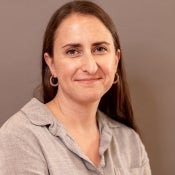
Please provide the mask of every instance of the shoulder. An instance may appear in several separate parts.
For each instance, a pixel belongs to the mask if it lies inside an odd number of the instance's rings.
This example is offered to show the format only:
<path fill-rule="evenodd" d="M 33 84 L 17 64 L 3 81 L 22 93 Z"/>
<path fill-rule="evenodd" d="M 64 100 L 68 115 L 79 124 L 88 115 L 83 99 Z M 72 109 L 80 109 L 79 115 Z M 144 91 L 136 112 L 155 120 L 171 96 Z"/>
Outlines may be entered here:
<path fill-rule="evenodd" d="M 30 122 L 21 110 L 19 111 L 12 116 L 4 123 L 0 129 L 0 138 L 3 135 L 13 134 L 14 135 L 22 133 L 25 129 L 31 125 Z"/>
<path fill-rule="evenodd" d="M 2 126 L 0 129 L 0 139 L 2 140 L 6 140 L 6 138 L 11 138 L 12 140 L 12 137 L 16 139 L 19 138 L 22 140 L 26 140 L 27 141 L 29 140 L 34 142 L 34 140 L 40 137 L 45 130 L 46 128 L 42 126 L 45 126 L 51 123 L 52 123 L 52 119 L 49 113 L 44 105 L 36 99 L 33 99 L 27 103 L 24 107 L 15 114 L 8 119 Z"/>
<path fill-rule="evenodd" d="M 115 146 L 116 147 L 121 150 L 125 152 L 126 153 L 132 153 L 133 158 L 136 155 L 142 156 L 142 151 L 144 151 L 144 146 L 141 140 L 139 135 L 131 128 L 123 124 L 112 119 L 105 114 L 101 112 L 100 113 L 100 117 L 102 121 L 104 129 L 102 129 L 109 133 L 112 137 L 113 142 Z"/>
<path fill-rule="evenodd" d="M 104 126 L 108 127 L 110 129 L 114 136 L 118 136 L 118 134 L 121 138 L 124 137 L 138 137 L 138 134 L 131 128 L 111 118 L 107 116 L 107 115 L 100 111 L 98 111 L 98 115 L 100 116 L 100 119 Z"/>
<path fill-rule="evenodd" d="M 101 112 L 100 111 L 100 116 L 101 118 L 106 131 L 111 134 L 112 138 L 112 140 L 113 148 L 118 150 L 119 151 L 118 154 L 119 154 L 125 158 L 127 154 L 127 158 L 126 163 L 128 160 L 129 159 L 131 163 L 132 161 L 133 167 L 135 164 L 144 165 L 149 165 L 149 161 L 145 147 L 139 135 L 131 128 L 125 125 L 110 118 L 105 114 Z"/>
<path fill-rule="evenodd" d="M 16 113 L 9 118 L 2 126 L 0 129 L 0 135 L 9 134 L 17 135 L 22 132 L 26 129 L 33 126 L 32 125 L 32 124 L 28 117 L 28 115 L 22 110 L 27 106 L 32 104 L 33 102 L 31 101 L 29 102 L 21 109 Z M 31 109 L 27 107 L 29 111 Z"/>
<path fill-rule="evenodd" d="M 41 138 L 39 137 L 43 135 L 45 128 L 36 124 L 32 120 L 30 116 L 30 111 L 39 115 L 38 111 L 33 111 L 31 107 L 36 105 L 33 100 L 28 103 L 19 111 L 8 119 L 0 129 L 0 155 L 3 159 L 0 160 L 0 174 L 9 174 L 14 172 L 14 171 L 20 174 L 29 174 L 35 170 L 40 167 L 42 171 L 47 171 L 46 168 L 45 163 L 45 159 L 43 155 L 42 150 L 39 139 Z M 19 156 L 23 156 L 20 159 Z M 19 165 L 21 165 L 20 168 L 19 167 L 18 169 Z"/>
<path fill-rule="evenodd" d="M 46 131 L 47 129 L 42 124 L 46 123 L 45 119 L 43 122 L 42 118 L 43 108 L 41 111 L 41 106 L 40 102 L 35 99 L 33 99 L 25 105 L 22 109 L 8 119 L 3 125 L 0 129 L 0 155 L 2 155 L 5 157 L 11 157 L 12 155 L 17 156 L 16 153 L 19 154 L 19 152 L 24 153 L 24 154 L 28 153 L 32 156 L 36 154 L 36 153 L 42 157 L 40 147 L 40 139 L 44 139 L 43 138 L 47 132 Z M 39 123 L 40 119 L 42 121 Z M 46 112 L 45 116 L 48 113 Z"/>

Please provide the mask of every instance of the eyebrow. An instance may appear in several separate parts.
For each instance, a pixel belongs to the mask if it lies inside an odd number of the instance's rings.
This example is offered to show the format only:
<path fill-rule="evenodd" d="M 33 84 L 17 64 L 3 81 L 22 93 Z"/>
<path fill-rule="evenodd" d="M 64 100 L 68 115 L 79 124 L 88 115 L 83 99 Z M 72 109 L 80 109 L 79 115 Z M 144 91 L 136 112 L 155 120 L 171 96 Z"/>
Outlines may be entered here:
<path fill-rule="evenodd" d="M 62 47 L 62 48 L 69 47 L 80 47 L 82 45 L 78 43 L 70 43 L 68 44 L 67 44 L 63 46 Z"/>
<path fill-rule="evenodd" d="M 101 42 L 96 42 L 91 45 L 95 46 L 105 44 L 106 45 L 110 45 L 110 43 L 105 41 L 99 41 Z"/>
<path fill-rule="evenodd" d="M 79 47 L 82 45 L 78 43 L 70 43 L 65 45 L 61 48 L 70 47 Z M 110 43 L 105 41 L 98 41 L 100 42 L 96 42 L 92 44 L 92 46 L 96 46 L 104 44 L 106 45 L 110 45 Z"/>

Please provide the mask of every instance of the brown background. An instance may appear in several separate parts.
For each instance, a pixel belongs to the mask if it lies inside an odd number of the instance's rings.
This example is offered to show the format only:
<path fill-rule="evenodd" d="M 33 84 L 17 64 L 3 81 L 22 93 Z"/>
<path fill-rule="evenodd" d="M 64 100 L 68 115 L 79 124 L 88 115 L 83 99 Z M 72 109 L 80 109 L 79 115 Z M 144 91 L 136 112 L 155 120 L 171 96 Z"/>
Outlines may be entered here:
<path fill-rule="evenodd" d="M 109 1 L 105 0 L 96 0 L 111 16 L 114 20 L 117 26 L 123 49 L 125 62 L 135 113 L 136 118 L 143 134 L 143 139 L 150 158 L 153 175 L 175 175 L 174 161 L 175 135 L 174 127 L 175 121 L 174 117 L 175 101 L 175 68 L 175 24 L 174 20 L 175 14 L 175 0 L 113 0 Z M 40 60 L 42 40 L 43 34 L 47 23 L 50 17 L 55 10 L 67 0 L 54 0 L 50 1 L 46 0 L 0 0 L 0 92 L 0 125 L 23 106 L 33 95 L 33 89 L 40 83 Z"/>

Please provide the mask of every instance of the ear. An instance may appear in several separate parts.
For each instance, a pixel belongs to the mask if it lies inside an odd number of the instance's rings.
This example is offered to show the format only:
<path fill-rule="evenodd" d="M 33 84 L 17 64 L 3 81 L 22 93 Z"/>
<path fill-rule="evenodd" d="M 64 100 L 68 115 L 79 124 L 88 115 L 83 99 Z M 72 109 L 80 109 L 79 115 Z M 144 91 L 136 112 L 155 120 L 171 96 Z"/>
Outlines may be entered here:
<path fill-rule="evenodd" d="M 117 71 L 119 61 L 120 61 L 121 54 L 120 49 L 118 49 L 115 54 L 115 63 L 116 69 Z"/>
<path fill-rule="evenodd" d="M 44 57 L 45 61 L 49 68 L 52 75 L 52 76 L 57 77 L 56 73 L 55 69 L 56 71 L 55 67 L 54 60 L 47 52 L 45 54 L 44 52 Z"/>
<path fill-rule="evenodd" d="M 119 48 L 116 53 L 116 58 L 118 62 L 119 62 L 119 61 L 121 57 L 121 53 Z"/>

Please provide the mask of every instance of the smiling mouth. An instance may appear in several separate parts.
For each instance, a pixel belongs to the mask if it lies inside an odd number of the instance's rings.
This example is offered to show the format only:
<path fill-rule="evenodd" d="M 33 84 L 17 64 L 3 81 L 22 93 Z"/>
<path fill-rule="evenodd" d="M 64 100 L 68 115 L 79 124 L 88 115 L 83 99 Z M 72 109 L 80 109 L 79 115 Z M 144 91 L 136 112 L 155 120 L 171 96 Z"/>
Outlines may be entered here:
<path fill-rule="evenodd" d="M 102 79 L 103 78 L 84 78 L 80 79 L 76 79 L 75 81 L 85 83 L 91 83 L 96 82 Z"/>

